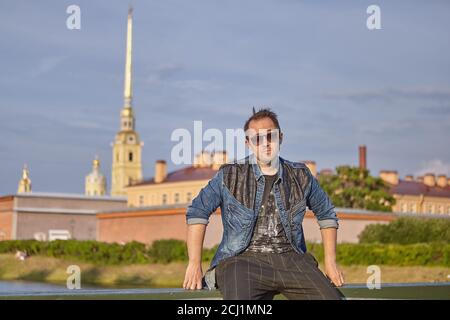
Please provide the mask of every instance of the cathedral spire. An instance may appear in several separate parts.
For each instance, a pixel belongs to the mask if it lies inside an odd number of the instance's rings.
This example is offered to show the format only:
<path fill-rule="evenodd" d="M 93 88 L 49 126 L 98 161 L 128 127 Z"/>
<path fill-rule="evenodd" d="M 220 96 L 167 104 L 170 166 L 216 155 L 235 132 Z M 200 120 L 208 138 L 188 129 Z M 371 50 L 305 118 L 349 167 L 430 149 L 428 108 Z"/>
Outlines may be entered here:
<path fill-rule="evenodd" d="M 130 6 L 128 13 L 127 28 L 126 53 L 125 69 L 124 88 L 124 106 L 121 112 L 121 130 L 126 131 L 135 130 L 135 122 L 134 113 L 132 107 L 132 14 L 133 10 Z"/>
<path fill-rule="evenodd" d="M 128 12 L 127 27 L 126 53 L 124 91 L 124 106 L 121 111 L 120 120 L 120 130 L 116 135 L 115 140 L 112 144 L 113 148 L 111 190 L 111 195 L 116 196 L 121 196 L 126 195 L 126 186 L 142 180 L 141 150 L 144 143 L 140 141 L 139 136 L 135 129 L 135 117 L 132 105 L 132 13 L 133 11 L 131 7 Z"/>
<path fill-rule="evenodd" d="M 29 173 L 27 165 L 25 164 L 22 171 L 22 178 L 19 182 L 18 191 L 18 193 L 31 192 L 31 180 L 29 177 Z"/>
<path fill-rule="evenodd" d="M 127 29 L 126 52 L 125 72 L 124 89 L 124 108 L 132 108 L 132 14 L 133 10 L 130 6 L 128 13 Z"/>

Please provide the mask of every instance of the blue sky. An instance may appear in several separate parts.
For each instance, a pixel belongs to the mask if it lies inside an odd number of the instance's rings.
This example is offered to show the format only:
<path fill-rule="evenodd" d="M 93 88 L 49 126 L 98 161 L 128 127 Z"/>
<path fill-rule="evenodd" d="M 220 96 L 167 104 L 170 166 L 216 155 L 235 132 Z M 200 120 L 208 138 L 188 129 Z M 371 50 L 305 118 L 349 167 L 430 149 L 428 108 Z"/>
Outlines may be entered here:
<path fill-rule="evenodd" d="M 292 0 L 214 1 L 209 0 L 187 1 L 138 1 L 134 0 L 134 106 L 137 117 L 137 129 L 143 141 L 143 173 L 146 178 L 153 176 L 155 159 L 169 159 L 174 142 L 169 141 L 172 131 L 177 128 L 193 129 L 193 120 L 203 120 L 203 128 L 240 128 L 254 106 L 268 106 L 278 113 L 285 137 L 281 155 L 291 160 L 315 160 L 319 170 L 345 164 L 357 165 L 359 143 L 368 145 L 368 167 L 375 176 L 381 169 L 398 170 L 401 176 L 428 172 L 450 174 L 450 43 L 448 35 L 450 28 L 450 3 L 446 1 L 299 1 Z M 128 1 L 31 1 L 9 0 L 0 2 L 0 30 L 2 42 L 0 53 L 0 135 L 0 194 L 15 194 L 23 163 L 29 164 L 34 191 L 67 192 L 84 193 L 84 176 L 90 172 L 92 159 L 98 154 L 110 187 L 111 143 L 119 127 L 119 115 L 122 105 L 126 23 Z M 375 3 L 381 7 L 381 30 L 367 30 L 367 6 Z M 81 7 L 81 30 L 68 30 L 66 7 L 75 3 Z"/>

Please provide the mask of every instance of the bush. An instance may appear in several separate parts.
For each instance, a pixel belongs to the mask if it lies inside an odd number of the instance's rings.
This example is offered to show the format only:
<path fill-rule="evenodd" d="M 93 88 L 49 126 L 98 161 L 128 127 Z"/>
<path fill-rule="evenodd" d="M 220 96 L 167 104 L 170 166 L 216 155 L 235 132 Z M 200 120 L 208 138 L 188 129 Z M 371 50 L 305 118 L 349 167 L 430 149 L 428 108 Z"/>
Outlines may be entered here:
<path fill-rule="evenodd" d="M 125 264 L 166 263 L 174 261 L 188 261 L 186 242 L 179 240 L 169 239 L 167 240 L 157 240 L 150 246 L 134 241 L 127 243 L 123 245 L 115 243 L 108 243 L 93 241 L 63 240 L 58 240 L 47 242 L 43 242 L 35 240 L 12 240 L 0 241 L 0 253 L 14 253 L 18 250 L 25 251 L 30 255 L 39 255 L 60 258 L 73 259 L 98 264 L 116 265 Z M 209 261 L 215 252 L 214 249 L 204 249 L 203 254 L 203 261 Z"/>
<path fill-rule="evenodd" d="M 15 240 L 11 241 L 0 241 L 0 253 L 13 253 L 18 250 L 25 251 L 30 255 L 40 255 L 59 258 L 66 258 L 77 259 L 88 262 L 106 264 L 139 263 L 149 263 L 149 258 L 147 255 L 146 249 L 144 244 L 136 242 L 130 242 L 124 245 L 120 245 L 116 243 L 105 243 L 94 241 L 58 240 L 47 242 L 42 242 L 34 240 Z"/>
<path fill-rule="evenodd" d="M 450 266 L 450 244 L 434 243 L 426 243 L 402 245 L 400 244 L 358 244 L 342 243 L 337 245 L 337 263 L 344 265 L 369 265 L 373 264 L 384 265 L 409 266 L 419 265 L 422 266 Z M 322 244 L 308 244 L 308 250 L 315 256 L 318 261 L 323 262 L 324 258 L 323 248 Z"/>
<path fill-rule="evenodd" d="M 30 255 L 39 255 L 81 261 L 103 265 L 145 264 L 154 263 L 167 263 L 175 261 L 188 262 L 186 242 L 178 240 L 170 239 L 156 241 L 150 246 L 137 242 L 130 242 L 124 245 L 113 243 L 106 243 L 94 241 L 60 240 L 48 242 L 41 242 L 34 240 L 22 240 L 0 241 L 0 253 L 14 253 L 18 250 L 25 251 Z M 427 266 L 450 266 L 450 244 L 446 243 L 394 244 L 367 243 L 359 244 L 342 243 L 337 246 L 337 262 L 344 265 L 371 265 L 369 264 L 408 266 L 418 265 Z M 323 244 L 307 243 L 308 251 L 312 253 L 318 261 L 323 261 Z M 217 250 L 217 246 L 209 249 L 203 249 L 202 260 L 210 262 Z"/>
<path fill-rule="evenodd" d="M 152 246 L 149 251 L 149 254 L 152 258 L 154 262 L 168 263 L 174 261 L 187 261 L 188 257 L 186 244 L 184 241 L 171 239 L 172 240 L 158 240 L 153 242 Z"/>
<path fill-rule="evenodd" d="M 375 224 L 369 225 L 358 235 L 360 243 L 381 243 L 388 244 L 392 243 L 403 244 L 438 242 L 450 243 L 450 219 L 424 218 L 419 218 L 401 217 L 387 224 Z"/>

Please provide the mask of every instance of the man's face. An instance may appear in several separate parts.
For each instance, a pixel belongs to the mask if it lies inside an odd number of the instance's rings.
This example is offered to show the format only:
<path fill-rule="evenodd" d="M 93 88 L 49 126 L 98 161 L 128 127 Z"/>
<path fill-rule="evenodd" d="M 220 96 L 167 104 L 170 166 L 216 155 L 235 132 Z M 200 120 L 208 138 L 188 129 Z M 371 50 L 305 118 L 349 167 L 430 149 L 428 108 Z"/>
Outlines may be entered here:
<path fill-rule="evenodd" d="M 259 161 L 267 164 L 279 155 L 280 144 L 281 142 L 282 134 L 277 128 L 273 121 L 269 117 L 256 120 L 252 120 L 249 124 L 249 128 L 246 133 L 246 144 L 252 151 L 256 156 Z"/>

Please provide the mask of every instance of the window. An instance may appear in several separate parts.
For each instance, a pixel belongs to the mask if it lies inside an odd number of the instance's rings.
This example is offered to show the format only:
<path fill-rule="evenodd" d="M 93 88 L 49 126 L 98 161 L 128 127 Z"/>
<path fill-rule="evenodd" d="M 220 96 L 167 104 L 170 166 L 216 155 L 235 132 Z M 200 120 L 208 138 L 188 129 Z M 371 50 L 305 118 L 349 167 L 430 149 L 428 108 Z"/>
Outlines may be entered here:
<path fill-rule="evenodd" d="M 188 203 L 189 202 L 192 200 L 192 193 L 191 192 L 187 192 L 186 198 Z"/>
<path fill-rule="evenodd" d="M 129 161 L 132 162 L 133 160 L 133 153 L 131 152 L 129 152 Z"/>
<path fill-rule="evenodd" d="M 400 208 L 401 212 L 405 213 L 406 211 L 407 213 L 407 204 L 404 202 L 402 202 L 401 205 L 401 210 Z"/>
<path fill-rule="evenodd" d="M 408 212 L 414 212 L 413 208 L 413 204 L 411 203 L 409 203 L 408 206 Z"/>
<path fill-rule="evenodd" d="M 116 160 L 118 163 L 119 159 L 119 153 L 116 153 Z"/>
<path fill-rule="evenodd" d="M 128 177 L 128 185 L 131 185 L 133 181 L 131 177 Z"/>
<path fill-rule="evenodd" d="M 179 193 L 175 193 L 174 197 L 174 201 L 175 203 L 179 203 Z"/>
<path fill-rule="evenodd" d="M 163 194 L 162 197 L 162 203 L 163 205 L 167 204 L 167 194 Z"/>
<path fill-rule="evenodd" d="M 144 204 L 144 197 L 145 196 L 141 195 L 139 197 L 139 206 L 143 206 Z"/>

